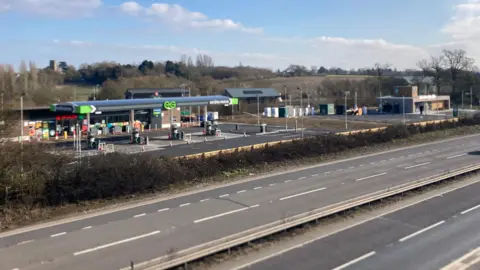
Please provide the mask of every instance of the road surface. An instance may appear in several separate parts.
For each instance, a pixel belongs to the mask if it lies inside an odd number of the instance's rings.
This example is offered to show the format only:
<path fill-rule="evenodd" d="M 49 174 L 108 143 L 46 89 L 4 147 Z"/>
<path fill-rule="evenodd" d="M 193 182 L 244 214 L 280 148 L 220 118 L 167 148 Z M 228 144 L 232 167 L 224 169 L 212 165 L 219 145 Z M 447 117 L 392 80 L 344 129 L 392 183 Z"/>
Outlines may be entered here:
<path fill-rule="evenodd" d="M 381 269 L 402 270 L 438 270 L 480 245 L 480 182 L 456 190 L 386 215 L 380 216 L 367 222 L 321 239 L 309 244 L 263 261 L 242 269 L 259 270 L 287 269 L 310 270 L 350 269 L 361 270 Z"/>
<path fill-rule="evenodd" d="M 65 223 L 61 223 L 46 227 L 36 227 L 31 230 L 0 234 L 0 269 L 80 269 L 116 269 L 128 266 L 130 261 L 139 262 L 163 255 L 173 254 L 177 251 L 214 240 L 258 226 L 366 194 L 444 172 L 478 162 L 479 156 L 468 153 L 480 148 L 480 136 L 471 136 L 457 139 L 350 159 L 264 177 L 198 192 L 175 198 Z M 418 227 L 425 225 L 419 222 Z"/>

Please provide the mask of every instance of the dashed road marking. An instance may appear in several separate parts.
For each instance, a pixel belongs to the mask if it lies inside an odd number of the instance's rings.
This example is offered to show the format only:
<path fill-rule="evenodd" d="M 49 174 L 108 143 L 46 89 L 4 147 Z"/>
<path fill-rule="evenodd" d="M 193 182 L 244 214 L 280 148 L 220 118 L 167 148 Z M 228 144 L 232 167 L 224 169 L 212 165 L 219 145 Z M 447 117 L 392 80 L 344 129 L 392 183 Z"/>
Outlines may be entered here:
<path fill-rule="evenodd" d="M 460 157 L 467 155 L 467 153 L 463 153 L 463 154 L 456 155 L 448 157 L 445 159 L 450 159 Z"/>
<path fill-rule="evenodd" d="M 317 174 L 314 174 L 310 176 L 315 177 L 319 175 Z"/>
<path fill-rule="evenodd" d="M 333 269 L 334 270 L 342 270 L 350 266 L 376 254 L 376 253 L 377 252 L 373 251 L 369 253 L 368 253 L 357 258 L 344 264 Z"/>
<path fill-rule="evenodd" d="M 90 229 L 93 227 L 91 226 L 87 226 L 81 229 L 84 230 Z"/>
<path fill-rule="evenodd" d="M 246 190 L 239 190 L 241 191 L 237 191 L 237 194 L 246 192 Z"/>
<path fill-rule="evenodd" d="M 254 187 L 254 190 L 257 190 L 263 188 L 259 186 L 258 187 Z"/>
<path fill-rule="evenodd" d="M 273 183 L 271 184 L 268 185 L 270 186 L 275 186 L 277 184 Z"/>
<path fill-rule="evenodd" d="M 280 201 L 289 199 L 294 198 L 300 196 L 306 195 L 312 193 L 324 190 L 327 188 L 324 187 L 322 188 L 316 189 L 300 193 L 292 195 L 285 197 L 279 199 Z"/>
<path fill-rule="evenodd" d="M 476 205 L 478 206 L 475 206 L 466 210 L 462 211 L 461 213 L 462 215 L 477 209 L 480 208 L 480 205 Z"/>
<path fill-rule="evenodd" d="M 200 202 L 210 201 L 209 200 L 211 199 L 208 198 L 200 200 Z"/>
<path fill-rule="evenodd" d="M 298 180 L 301 180 L 307 178 L 305 177 L 299 177 Z"/>
<path fill-rule="evenodd" d="M 424 163 L 418 164 L 406 167 L 405 168 L 405 169 L 409 169 L 422 166 L 432 163 L 430 162 L 426 162 Z"/>
<path fill-rule="evenodd" d="M 198 223 L 202 222 L 216 218 L 232 214 L 247 210 L 248 209 L 257 207 L 259 206 L 258 204 L 256 205 L 242 208 L 226 212 L 212 216 L 207 217 L 200 219 L 194 221 L 194 223 Z"/>
<path fill-rule="evenodd" d="M 162 212 L 167 211 L 171 208 L 165 208 L 157 210 L 157 212 Z M 207 198 L 207 200 L 208 200 L 208 199 Z"/>
<path fill-rule="evenodd" d="M 184 203 L 186 204 L 182 204 L 178 207 L 183 207 L 188 206 L 192 203 Z"/>
<path fill-rule="evenodd" d="M 50 235 L 50 237 L 53 237 L 51 238 L 61 236 L 67 234 L 66 232 L 62 232 L 60 233 Z"/>
<path fill-rule="evenodd" d="M 445 223 L 445 221 L 441 221 L 439 222 L 434 224 L 418 231 L 402 238 L 398 240 L 400 241 L 398 242 L 403 242 L 418 235 L 434 228 L 441 225 L 441 224 Z"/>
<path fill-rule="evenodd" d="M 26 240 L 28 241 L 23 241 L 16 244 L 18 245 L 22 245 L 33 242 L 35 240 Z"/>
<path fill-rule="evenodd" d="M 284 183 L 287 183 L 293 181 L 291 180 L 288 180 L 284 181 Z"/>
<path fill-rule="evenodd" d="M 140 214 L 133 216 L 135 218 L 142 217 L 146 215 L 146 213 L 141 213 L 143 214 Z"/>

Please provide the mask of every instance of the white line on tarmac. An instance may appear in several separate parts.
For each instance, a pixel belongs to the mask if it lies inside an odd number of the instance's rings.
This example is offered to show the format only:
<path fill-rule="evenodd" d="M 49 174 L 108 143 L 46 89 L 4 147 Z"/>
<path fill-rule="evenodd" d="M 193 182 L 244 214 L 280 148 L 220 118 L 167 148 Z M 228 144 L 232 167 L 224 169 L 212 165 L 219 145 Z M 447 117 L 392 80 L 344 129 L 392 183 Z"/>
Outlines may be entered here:
<path fill-rule="evenodd" d="M 24 241 L 17 243 L 17 245 L 21 245 L 29 243 L 35 241 L 33 240 L 26 240 L 28 241 Z"/>
<path fill-rule="evenodd" d="M 462 212 L 461 213 L 462 215 L 477 209 L 480 208 L 480 205 L 476 205 L 478 206 L 475 206 L 466 210 L 465 210 Z"/>
<path fill-rule="evenodd" d="M 224 195 L 220 195 L 219 198 L 221 198 L 229 196 L 229 194 L 222 194 Z"/>
<path fill-rule="evenodd" d="M 284 183 L 288 183 L 292 181 L 293 180 L 288 180 L 284 181 Z"/>
<path fill-rule="evenodd" d="M 367 180 L 366 179 L 377 177 L 380 176 L 387 174 L 387 172 L 382 173 L 378 174 L 365 177 L 357 179 L 355 180 L 357 181 Z"/>
<path fill-rule="evenodd" d="M 204 202 L 209 200 L 211 199 L 208 198 L 200 200 L 200 202 Z"/>
<path fill-rule="evenodd" d="M 411 166 L 405 167 L 405 169 L 409 169 L 417 167 L 426 165 L 432 163 L 430 162 L 427 162 L 423 163 Z"/>
<path fill-rule="evenodd" d="M 157 212 L 162 212 L 167 211 L 171 208 L 165 208 L 157 210 Z"/>
<path fill-rule="evenodd" d="M 317 174 L 314 174 L 310 176 L 315 177 L 319 175 Z"/>
<path fill-rule="evenodd" d="M 258 187 L 254 187 L 254 190 L 257 190 L 263 188 L 259 186 Z"/>
<path fill-rule="evenodd" d="M 51 235 L 49 236 L 51 237 L 54 238 L 52 237 L 57 237 L 63 235 L 67 234 L 65 233 L 67 232 L 63 232 L 59 233 Z"/>
<path fill-rule="evenodd" d="M 301 180 L 307 178 L 305 177 L 299 177 L 298 180 Z"/>
<path fill-rule="evenodd" d="M 465 154 L 461 154 L 453 156 L 448 157 L 445 159 L 450 159 L 460 157 L 467 155 L 467 153 L 463 153 Z"/>
<path fill-rule="evenodd" d="M 103 245 L 95 247 L 95 248 L 88 249 L 73 253 L 74 256 L 82 255 L 83 254 L 88 253 L 107 248 L 113 246 L 117 245 L 136 240 L 147 237 L 152 236 L 156 234 L 160 233 L 160 231 L 154 231 L 149 233 L 133 237 L 118 241 Z"/>
<path fill-rule="evenodd" d="M 324 187 L 322 188 L 317 189 L 304 192 L 300 193 L 285 197 L 279 199 L 280 201 L 289 199 L 300 196 L 305 195 L 316 192 L 321 191 L 327 189 Z"/>
<path fill-rule="evenodd" d="M 192 203 L 187 203 L 179 205 L 179 207 L 183 207 L 188 206 Z"/>
<path fill-rule="evenodd" d="M 82 230 L 86 230 L 92 228 L 92 226 L 87 226 L 83 228 L 82 229 Z"/>
<path fill-rule="evenodd" d="M 241 191 L 237 191 L 237 194 L 246 192 L 246 190 L 239 190 Z"/>
<path fill-rule="evenodd" d="M 341 270 L 346 268 L 350 266 L 376 254 L 376 253 L 377 252 L 373 251 L 369 253 L 368 253 L 357 258 L 344 264 L 333 269 L 334 270 Z"/>
<path fill-rule="evenodd" d="M 139 214 L 132 217 L 136 218 L 141 217 L 146 215 L 146 213 L 141 213 L 143 214 Z"/>
<path fill-rule="evenodd" d="M 327 172 L 323 173 L 325 174 L 330 174 L 332 172 L 329 171 Z"/>
<path fill-rule="evenodd" d="M 445 223 L 445 221 L 441 221 L 439 222 L 434 224 L 418 231 L 402 238 L 398 241 L 401 242 L 403 242 L 418 235 L 436 227 L 441 225 L 441 224 Z"/>
<path fill-rule="evenodd" d="M 246 207 L 230 211 L 219 214 L 213 216 L 207 217 L 200 219 L 194 221 L 194 223 L 198 223 L 202 222 L 216 218 L 228 215 L 239 212 L 244 211 L 248 209 L 257 207 L 260 205 L 256 204 L 258 205 L 249 206 L 251 207 Z"/>
<path fill-rule="evenodd" d="M 273 186 L 277 184 L 273 183 L 268 186 Z"/>

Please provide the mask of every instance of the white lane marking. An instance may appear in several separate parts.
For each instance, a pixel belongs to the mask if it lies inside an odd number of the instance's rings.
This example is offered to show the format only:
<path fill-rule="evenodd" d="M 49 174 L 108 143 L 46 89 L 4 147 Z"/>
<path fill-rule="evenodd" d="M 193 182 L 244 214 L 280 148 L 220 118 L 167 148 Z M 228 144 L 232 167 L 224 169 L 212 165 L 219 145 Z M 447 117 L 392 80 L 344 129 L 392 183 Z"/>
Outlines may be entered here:
<path fill-rule="evenodd" d="M 132 217 L 136 218 L 141 217 L 146 215 L 146 213 L 141 213 L 143 214 L 139 214 Z"/>
<path fill-rule="evenodd" d="M 418 231 L 402 238 L 398 241 L 400 242 L 403 242 L 409 239 L 427 231 L 443 224 L 446 221 L 442 221 L 438 222 L 425 228 Z"/>
<path fill-rule="evenodd" d="M 304 192 L 300 193 L 285 197 L 279 199 L 280 201 L 289 199 L 300 196 L 305 195 L 316 192 L 321 191 L 327 189 L 324 187 L 322 188 L 317 189 Z"/>
<path fill-rule="evenodd" d="M 224 195 L 220 195 L 219 198 L 227 197 L 230 195 L 228 194 L 222 194 Z"/>
<path fill-rule="evenodd" d="M 253 261 L 244 264 L 231 270 L 238 270 L 243 269 L 261 262 L 271 258 L 276 257 L 284 253 L 307 245 L 330 236 L 366 223 L 379 218 L 398 211 L 403 209 L 408 208 L 421 203 L 443 195 L 443 194 L 447 194 L 466 187 L 472 185 L 472 183 L 467 183 L 449 190 L 443 191 L 439 194 L 427 197 L 400 207 L 395 207 L 385 212 L 350 225 L 335 230 L 327 233 L 318 237 L 314 238 L 293 246 L 279 251 L 275 253 L 265 256 Z"/>
<path fill-rule="evenodd" d="M 49 236 L 53 238 L 54 237 L 56 237 L 67 234 L 66 232 L 60 232 L 62 233 L 53 234 Z"/>
<path fill-rule="evenodd" d="M 366 165 L 362 164 L 360 165 L 358 166 L 360 167 L 364 167 Z"/>
<path fill-rule="evenodd" d="M 478 208 L 480 208 L 480 205 L 476 205 L 478 206 L 475 206 L 466 210 L 465 210 L 462 212 L 461 213 L 462 215 L 477 209 Z"/>
<path fill-rule="evenodd" d="M 274 183 L 273 183 L 268 186 L 274 186 L 276 184 Z"/>
<path fill-rule="evenodd" d="M 406 167 L 405 168 L 405 169 L 409 169 L 417 167 L 426 165 L 432 163 L 430 162 L 427 162 L 419 164 Z"/>
<path fill-rule="evenodd" d="M 319 175 L 317 174 L 314 174 L 310 176 L 315 177 Z"/>
<path fill-rule="evenodd" d="M 349 169 L 354 169 L 356 167 L 352 166 L 350 167 L 347 168 Z"/>
<path fill-rule="evenodd" d="M 467 153 L 463 153 L 465 154 L 461 154 L 448 157 L 445 159 L 450 159 L 460 157 L 467 155 Z"/>
<path fill-rule="evenodd" d="M 200 200 L 200 202 L 210 201 L 209 200 L 211 199 L 208 198 Z"/>
<path fill-rule="evenodd" d="M 19 270 L 19 268 L 13 268 L 15 269 L 11 269 L 14 270 Z"/>
<path fill-rule="evenodd" d="M 367 180 L 366 179 L 377 177 L 380 176 L 387 174 L 387 172 L 382 173 L 378 174 L 365 177 L 357 179 L 355 180 L 357 181 Z"/>
<path fill-rule="evenodd" d="M 288 180 L 284 181 L 284 183 L 287 183 L 293 181 L 291 180 Z"/>
<path fill-rule="evenodd" d="M 188 206 L 192 203 L 187 203 L 179 205 L 179 207 L 183 207 Z"/>
<path fill-rule="evenodd" d="M 395 160 L 397 158 L 391 158 L 388 160 Z"/>
<path fill-rule="evenodd" d="M 343 169 L 339 169 L 337 170 L 338 172 L 343 171 Z"/>
<path fill-rule="evenodd" d="M 246 192 L 246 190 L 239 190 L 241 191 L 237 191 L 237 194 Z"/>
<path fill-rule="evenodd" d="M 387 161 L 388 160 L 381 160 L 380 163 L 383 163 Z"/>
<path fill-rule="evenodd" d="M 298 180 L 301 180 L 307 178 L 305 177 L 302 177 L 298 178 Z"/>
<path fill-rule="evenodd" d="M 333 269 L 331 270 L 341 270 L 346 268 L 363 260 L 367 259 L 367 258 L 372 256 L 376 254 L 376 253 L 377 252 L 373 251 L 369 253 L 368 253 L 357 258 L 344 264 Z"/>
<path fill-rule="evenodd" d="M 228 215 L 239 212 L 244 211 L 248 209 L 257 207 L 260 205 L 256 204 L 258 205 L 249 206 L 251 207 L 246 207 L 230 211 L 219 214 L 213 216 L 207 217 L 200 219 L 194 221 L 194 223 L 198 223 L 202 222 L 216 218 Z"/>
<path fill-rule="evenodd" d="M 325 174 L 330 174 L 332 172 L 329 171 L 327 172 L 323 173 Z"/>
<path fill-rule="evenodd" d="M 35 241 L 33 240 L 26 240 L 28 241 L 24 241 L 17 243 L 17 245 L 21 245 L 29 243 Z"/>
<path fill-rule="evenodd" d="M 88 249 L 80 251 L 73 253 L 74 256 L 76 256 L 88 253 L 107 248 L 113 246 L 117 245 L 136 240 L 147 237 L 152 236 L 161 232 L 157 230 L 149 233 L 133 237 L 118 241 L 103 245 Z"/>
<path fill-rule="evenodd" d="M 165 208 L 157 210 L 157 212 L 162 212 L 167 211 L 171 208 Z"/>
<path fill-rule="evenodd" d="M 83 228 L 82 229 L 82 230 L 86 230 L 92 228 L 92 226 L 87 226 Z"/>
<path fill-rule="evenodd" d="M 255 187 L 254 190 L 257 190 L 263 188 L 259 186 L 257 187 Z"/>
<path fill-rule="evenodd" d="M 373 165 L 377 163 L 378 162 L 372 162 L 369 164 Z"/>
<path fill-rule="evenodd" d="M 401 156 L 400 159 L 403 159 L 404 157 L 405 156 Z"/>

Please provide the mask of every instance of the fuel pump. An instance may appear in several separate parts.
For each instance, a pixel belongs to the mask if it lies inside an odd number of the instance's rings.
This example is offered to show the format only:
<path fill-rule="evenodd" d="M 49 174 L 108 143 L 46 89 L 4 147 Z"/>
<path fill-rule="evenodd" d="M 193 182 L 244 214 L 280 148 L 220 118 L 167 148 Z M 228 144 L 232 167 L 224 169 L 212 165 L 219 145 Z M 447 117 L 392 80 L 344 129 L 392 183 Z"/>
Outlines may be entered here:
<path fill-rule="evenodd" d="M 180 124 L 178 123 L 172 123 L 170 129 L 169 139 L 172 140 L 183 140 L 184 136 L 184 132 L 179 129 L 180 128 Z"/>
<path fill-rule="evenodd" d="M 218 122 L 216 121 L 207 121 L 206 124 L 206 136 L 215 136 L 217 131 L 219 131 L 218 126 Z"/>
<path fill-rule="evenodd" d="M 98 143 L 95 137 L 89 132 L 87 136 L 87 142 L 88 142 L 87 144 L 89 149 L 97 149 L 98 145 Z"/>
<path fill-rule="evenodd" d="M 138 128 L 134 128 L 132 132 L 132 139 L 131 143 L 134 144 L 140 144 L 141 142 L 140 133 Z"/>

